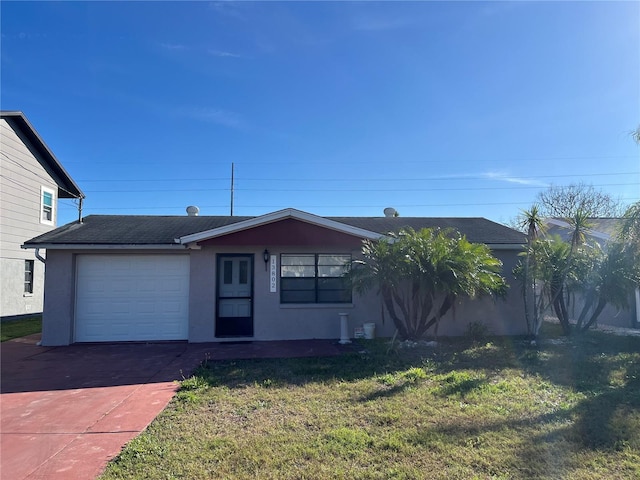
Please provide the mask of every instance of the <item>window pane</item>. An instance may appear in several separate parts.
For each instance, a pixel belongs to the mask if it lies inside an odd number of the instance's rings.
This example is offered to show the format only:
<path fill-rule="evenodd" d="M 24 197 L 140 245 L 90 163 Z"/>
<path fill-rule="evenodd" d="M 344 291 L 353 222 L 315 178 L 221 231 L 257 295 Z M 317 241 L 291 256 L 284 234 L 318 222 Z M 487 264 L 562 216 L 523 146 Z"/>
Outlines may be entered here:
<path fill-rule="evenodd" d="M 351 259 L 351 255 L 318 255 L 318 277 L 340 277 L 349 270 Z"/>
<path fill-rule="evenodd" d="M 329 265 L 342 266 L 351 262 L 351 255 L 331 255 L 319 254 L 318 257 L 318 265 Z"/>
<path fill-rule="evenodd" d="M 228 260 L 227 260 L 223 262 L 223 283 L 226 284 L 232 284 L 232 261 Z"/>
<path fill-rule="evenodd" d="M 318 291 L 318 303 L 351 303 L 351 291 L 343 290 L 328 290 L 324 291 Z"/>
<path fill-rule="evenodd" d="M 24 286 L 24 293 L 33 293 L 33 280 L 34 260 L 25 260 Z"/>
<path fill-rule="evenodd" d="M 315 295 L 315 291 L 287 291 L 281 290 L 281 303 L 316 303 Z"/>
<path fill-rule="evenodd" d="M 350 303 L 352 300 L 351 291 L 347 280 L 343 278 L 322 278 L 318 280 L 318 303 Z"/>
<path fill-rule="evenodd" d="M 289 266 L 281 265 L 281 277 L 315 277 L 315 266 Z"/>
<path fill-rule="evenodd" d="M 349 270 L 351 262 L 351 255 L 345 254 L 330 254 L 306 255 L 282 254 L 281 259 L 281 303 L 350 303 L 352 299 L 351 290 L 348 281 L 342 276 Z"/>
<path fill-rule="evenodd" d="M 52 208 L 47 206 L 43 206 L 43 219 L 49 221 L 51 221 L 53 216 L 52 213 Z"/>
<path fill-rule="evenodd" d="M 318 277 L 340 277 L 348 271 L 348 267 L 344 266 L 322 266 L 318 265 Z"/>
<path fill-rule="evenodd" d="M 281 257 L 281 265 L 285 266 L 294 265 L 300 265 L 315 266 L 315 255 L 296 255 L 282 254 Z"/>
<path fill-rule="evenodd" d="M 50 209 L 53 205 L 53 195 L 49 192 L 44 191 L 46 192 L 43 192 L 43 198 L 42 200 L 43 206 L 50 207 Z"/>
<path fill-rule="evenodd" d="M 346 279 L 340 278 L 323 278 L 318 280 L 318 290 L 342 290 L 347 289 L 348 285 Z"/>
<path fill-rule="evenodd" d="M 281 290 L 302 290 L 315 291 L 315 279 L 299 278 L 281 278 Z"/>
<path fill-rule="evenodd" d="M 244 260 L 243 260 L 239 262 L 239 283 L 242 284 L 247 284 L 248 282 L 248 261 Z"/>
<path fill-rule="evenodd" d="M 281 278 L 281 303 L 316 303 L 315 278 Z"/>

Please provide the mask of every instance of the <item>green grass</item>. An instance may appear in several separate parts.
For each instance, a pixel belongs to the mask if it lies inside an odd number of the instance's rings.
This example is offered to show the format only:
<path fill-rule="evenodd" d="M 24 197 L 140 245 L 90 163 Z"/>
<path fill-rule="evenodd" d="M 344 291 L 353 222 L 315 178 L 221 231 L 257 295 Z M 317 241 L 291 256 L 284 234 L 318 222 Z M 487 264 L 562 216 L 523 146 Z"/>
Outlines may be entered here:
<path fill-rule="evenodd" d="M 165 411 L 109 465 L 102 478 L 203 479 L 247 478 L 266 479 L 525 479 L 611 479 L 640 478 L 640 338 L 610 336 L 596 332 L 555 345 L 544 341 L 536 350 L 521 339 L 493 338 L 477 344 L 464 339 L 443 344 L 438 348 L 396 349 L 387 354 L 388 346 L 384 341 L 362 343 L 355 353 L 333 358 L 209 362 L 182 383 L 181 389 Z"/>
<path fill-rule="evenodd" d="M 1 342 L 41 332 L 42 330 L 42 318 L 40 314 L 36 316 L 23 318 L 18 320 L 8 321 L 0 323 L 0 340 Z"/>

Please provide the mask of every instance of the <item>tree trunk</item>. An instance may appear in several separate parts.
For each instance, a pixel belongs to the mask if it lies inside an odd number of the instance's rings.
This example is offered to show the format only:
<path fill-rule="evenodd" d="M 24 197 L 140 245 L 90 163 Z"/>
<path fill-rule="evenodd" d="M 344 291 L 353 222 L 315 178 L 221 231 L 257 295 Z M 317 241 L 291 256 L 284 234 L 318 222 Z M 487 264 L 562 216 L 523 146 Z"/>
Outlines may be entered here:
<path fill-rule="evenodd" d="M 384 303 L 401 337 L 404 339 L 408 338 L 408 332 L 403 320 L 396 314 L 394 302 L 391 293 L 388 288 L 382 288 L 381 293 Z"/>
<path fill-rule="evenodd" d="M 567 336 L 571 335 L 571 326 L 569 322 L 568 315 L 563 299 L 562 288 L 557 291 L 553 293 L 553 308 L 556 315 L 560 323 L 563 330 L 563 334 Z"/>
<path fill-rule="evenodd" d="M 594 311 L 589 320 L 584 326 L 581 331 L 583 332 L 587 331 L 596 320 L 603 310 L 607 303 L 605 300 L 600 299 Z"/>
<path fill-rule="evenodd" d="M 581 331 L 583 323 L 589 311 L 593 306 L 595 299 L 594 295 L 590 294 L 584 295 L 584 304 L 582 308 L 576 323 L 576 330 Z"/>

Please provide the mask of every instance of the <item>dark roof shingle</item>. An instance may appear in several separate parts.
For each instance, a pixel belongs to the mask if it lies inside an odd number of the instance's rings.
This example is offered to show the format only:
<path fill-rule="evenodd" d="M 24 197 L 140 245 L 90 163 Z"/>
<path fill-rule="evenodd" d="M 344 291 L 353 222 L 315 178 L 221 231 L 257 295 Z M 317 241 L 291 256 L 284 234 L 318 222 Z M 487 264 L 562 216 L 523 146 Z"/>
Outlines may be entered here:
<path fill-rule="evenodd" d="M 257 217 L 237 216 L 160 216 L 118 215 L 91 215 L 84 218 L 82 223 L 73 223 L 63 226 L 25 242 L 25 246 L 32 247 L 43 245 L 156 245 L 174 244 L 177 238 L 229 225 Z M 469 241 L 478 243 L 499 244 L 524 244 L 524 235 L 510 228 L 483 218 L 441 218 L 419 217 L 325 217 L 326 219 L 382 234 L 399 231 L 407 226 L 417 230 L 428 227 L 451 228 L 465 235 Z"/>

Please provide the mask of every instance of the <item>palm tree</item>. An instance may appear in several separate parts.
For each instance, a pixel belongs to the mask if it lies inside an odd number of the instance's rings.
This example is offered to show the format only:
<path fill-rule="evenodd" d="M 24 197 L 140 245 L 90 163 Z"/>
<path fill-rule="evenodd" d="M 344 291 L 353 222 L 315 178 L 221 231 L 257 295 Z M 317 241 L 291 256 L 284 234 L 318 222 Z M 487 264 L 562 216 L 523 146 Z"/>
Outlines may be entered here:
<path fill-rule="evenodd" d="M 386 310 L 394 322 L 400 336 L 405 339 L 420 339 L 432 326 L 436 337 L 441 319 L 452 309 L 458 299 L 465 296 L 473 298 L 490 294 L 503 295 L 508 287 L 500 274 L 501 262 L 493 256 L 486 245 L 471 243 L 457 232 L 434 229 L 424 229 L 417 232 L 408 228 L 387 240 L 365 241 L 362 250 L 362 259 L 355 261 L 349 275 L 355 290 L 361 293 L 376 287 Z"/>
<path fill-rule="evenodd" d="M 640 200 L 630 206 L 623 215 L 623 222 L 618 237 L 619 241 L 632 244 L 640 251 Z"/>
<path fill-rule="evenodd" d="M 590 220 L 587 213 L 579 209 L 572 217 L 567 220 L 572 229 L 570 238 L 571 250 L 573 251 L 578 247 L 582 245 L 586 242 L 586 235 L 589 229 L 593 228 L 593 224 Z"/>
<path fill-rule="evenodd" d="M 630 295 L 635 289 L 638 284 L 638 274 L 640 269 L 634 251 L 622 243 L 614 242 L 607 245 L 606 253 L 599 249 L 593 251 L 588 274 L 583 277 L 582 290 L 585 302 L 576 323 L 576 330 L 585 331 L 595 322 L 606 305 L 610 304 L 620 309 L 628 309 Z"/>
<path fill-rule="evenodd" d="M 538 205 L 533 205 L 530 210 L 522 211 L 519 226 L 527 231 L 527 242 L 525 254 L 525 262 L 522 272 L 523 280 L 523 297 L 526 321 L 529 334 L 535 336 L 537 335 L 541 322 L 538 309 L 536 277 L 530 275 L 531 267 L 532 263 L 535 263 L 535 253 L 533 246 L 544 228 L 544 223 Z M 532 299 L 533 309 L 533 313 L 528 302 Z"/>
<path fill-rule="evenodd" d="M 565 295 L 568 291 L 567 280 L 574 278 L 574 270 L 571 265 L 575 260 L 575 256 L 571 254 L 571 246 L 556 235 L 535 242 L 533 246 L 535 253 L 536 261 L 532 274 L 540 283 L 542 287 L 540 310 L 541 314 L 548 308 L 552 308 L 558 319 L 566 336 L 571 334 L 571 326 L 565 300 Z M 546 297 L 547 305 L 543 304 Z"/>

